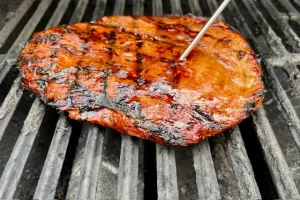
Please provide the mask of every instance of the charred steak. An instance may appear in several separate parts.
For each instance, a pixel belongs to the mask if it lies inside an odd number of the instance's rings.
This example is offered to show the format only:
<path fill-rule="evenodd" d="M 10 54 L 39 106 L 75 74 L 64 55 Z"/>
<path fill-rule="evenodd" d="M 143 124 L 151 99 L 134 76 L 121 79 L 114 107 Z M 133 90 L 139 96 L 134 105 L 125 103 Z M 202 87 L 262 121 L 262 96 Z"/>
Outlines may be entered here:
<path fill-rule="evenodd" d="M 215 23 L 210 27 L 198 46 L 193 49 L 186 61 L 179 61 L 180 56 L 208 19 L 191 16 L 149 17 L 145 16 L 114 16 L 112 17 L 103 17 L 96 22 L 65 25 L 40 32 L 34 34 L 26 47 L 20 53 L 18 63 L 21 70 L 25 88 L 35 93 L 48 105 L 69 113 L 70 118 L 77 120 L 82 120 L 112 128 L 126 134 L 143 138 L 166 145 L 179 145 L 184 146 L 200 142 L 206 138 L 236 125 L 245 118 L 261 104 L 264 94 L 264 89 L 261 79 L 262 73 L 253 51 L 242 36 L 227 24 L 221 21 Z"/>

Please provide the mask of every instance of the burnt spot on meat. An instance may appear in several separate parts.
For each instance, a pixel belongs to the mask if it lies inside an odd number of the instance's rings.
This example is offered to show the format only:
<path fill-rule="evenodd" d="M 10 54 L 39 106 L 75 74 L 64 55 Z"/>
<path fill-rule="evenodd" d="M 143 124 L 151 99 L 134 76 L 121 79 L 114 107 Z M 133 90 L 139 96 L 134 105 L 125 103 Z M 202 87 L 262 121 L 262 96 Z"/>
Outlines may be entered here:
<path fill-rule="evenodd" d="M 116 33 L 112 31 L 113 32 L 108 33 L 104 33 L 104 35 L 107 39 L 109 44 L 113 45 L 115 43 Z"/>
<path fill-rule="evenodd" d="M 42 94 L 44 94 L 46 91 L 46 87 L 48 82 L 43 78 L 40 78 L 35 81 L 38 83 L 38 91 Z"/>
<path fill-rule="evenodd" d="M 145 79 L 144 81 L 142 77 L 139 77 L 139 78 L 134 81 L 136 82 L 138 86 L 141 86 L 146 83 Z"/>
<path fill-rule="evenodd" d="M 146 117 L 142 114 L 142 107 L 141 103 L 135 101 L 128 104 L 129 105 L 130 113 L 134 115 L 134 117 L 138 119 L 142 119 Z"/>
<path fill-rule="evenodd" d="M 176 62 L 174 60 L 166 59 L 168 58 L 161 57 L 160 60 L 160 62 L 166 63 L 170 64 L 171 67 L 176 67 Z"/>
<path fill-rule="evenodd" d="M 56 43 L 57 41 L 58 43 L 58 38 L 53 34 L 51 33 L 49 37 L 51 39 L 49 40 Z"/>
<path fill-rule="evenodd" d="M 200 108 L 199 106 L 195 105 L 191 106 L 191 108 L 195 111 L 205 119 L 205 121 L 212 122 L 213 122 L 212 118 L 208 115 L 203 112 Z"/>
<path fill-rule="evenodd" d="M 35 73 L 41 75 L 49 75 L 49 71 L 45 70 L 39 66 L 34 66 L 33 68 L 35 69 Z"/>
<path fill-rule="evenodd" d="M 81 92 L 85 89 L 82 84 L 76 82 L 70 86 L 70 89 L 73 91 L 77 91 L 75 92 L 81 91 Z"/>
<path fill-rule="evenodd" d="M 267 92 L 268 91 L 264 89 L 262 90 L 261 90 L 257 92 L 252 96 L 256 97 L 260 97 L 264 96 Z"/>
<path fill-rule="evenodd" d="M 168 83 L 164 82 L 155 82 L 150 85 L 150 91 L 154 91 L 158 93 L 168 95 L 172 97 L 176 96 L 177 95 L 177 91 L 172 88 Z"/>
<path fill-rule="evenodd" d="M 95 28 L 91 28 L 90 31 L 90 33 L 95 33 L 96 31 L 96 29 Z"/>
<path fill-rule="evenodd" d="M 178 107 L 178 105 L 177 104 L 173 104 L 173 102 L 170 106 L 171 110 L 176 111 L 177 111 Z"/>
<path fill-rule="evenodd" d="M 145 129 L 147 131 L 153 134 L 154 135 L 161 137 L 163 139 L 164 143 L 169 144 L 175 145 L 184 144 L 184 139 L 181 134 L 181 130 L 180 129 L 175 127 L 170 124 L 166 123 L 162 123 L 158 125 L 148 121 L 143 121 L 137 120 L 135 123 L 135 125 L 139 128 Z"/>
<path fill-rule="evenodd" d="M 247 53 L 241 50 L 239 50 L 238 53 L 238 57 L 240 60 L 244 58 Z"/>
<path fill-rule="evenodd" d="M 73 31 L 72 32 L 72 27 L 68 25 L 65 26 L 67 33 L 72 33 Z"/>
<path fill-rule="evenodd" d="M 138 39 L 137 44 L 138 49 L 140 49 L 143 45 L 143 44 L 142 40 L 139 40 Z M 141 39 L 141 37 L 139 38 Z"/>
<path fill-rule="evenodd" d="M 163 30 L 165 29 L 165 25 L 159 24 L 158 25 L 158 29 Z"/>
<path fill-rule="evenodd" d="M 71 53 L 75 55 L 83 55 L 83 53 L 78 51 L 71 47 L 67 45 L 62 45 L 64 44 L 60 45 L 62 47 Z"/>
<path fill-rule="evenodd" d="M 71 106 L 72 108 L 72 105 L 74 104 L 73 101 L 72 95 L 73 96 L 71 92 L 70 91 L 67 95 L 67 99 L 66 100 L 67 104 L 65 109 L 69 109 Z"/>
<path fill-rule="evenodd" d="M 229 26 L 227 29 L 228 30 L 233 33 L 238 34 L 240 33 L 235 29 Z"/>
<path fill-rule="evenodd" d="M 144 57 L 143 54 L 137 53 L 137 63 L 141 64 Z"/>
<path fill-rule="evenodd" d="M 56 49 L 52 49 L 51 52 L 50 58 L 56 58 L 57 56 L 57 54 L 58 50 Z"/>
<path fill-rule="evenodd" d="M 110 60 L 112 59 L 114 52 L 112 48 L 110 47 L 105 48 L 107 49 Z"/>
<path fill-rule="evenodd" d="M 212 130 L 218 130 L 222 129 L 222 125 L 215 123 L 213 119 L 208 114 L 204 113 L 200 107 L 196 105 L 192 105 L 191 108 L 193 110 L 197 113 L 195 116 L 195 118 L 197 118 L 201 120 L 207 127 L 208 128 Z"/>
<path fill-rule="evenodd" d="M 251 115 L 255 109 L 256 105 L 256 102 L 255 101 L 251 101 L 247 103 L 246 103 L 245 107 L 245 111 L 246 115 Z"/>
<path fill-rule="evenodd" d="M 43 42 L 43 37 L 40 35 L 36 37 L 34 41 L 34 44 L 38 44 Z"/>
<path fill-rule="evenodd" d="M 223 37 L 223 38 L 219 40 L 224 44 L 228 44 L 233 40 L 228 39 L 227 37 Z"/>
<path fill-rule="evenodd" d="M 107 97 L 107 83 L 108 75 L 109 75 L 111 71 L 109 70 L 104 70 L 102 71 L 103 85 L 103 92 L 105 97 Z"/>
<path fill-rule="evenodd" d="M 51 69 L 56 65 L 51 62 L 50 61 L 47 65 L 46 69 L 49 70 Z"/>
<path fill-rule="evenodd" d="M 132 86 L 125 84 L 116 84 L 115 86 L 117 91 L 116 95 L 113 97 L 113 101 L 118 104 L 127 103 L 128 103 L 129 99 L 128 99 L 130 94 L 134 91 L 134 86 Z"/>
<path fill-rule="evenodd" d="M 89 48 L 88 47 L 88 41 L 86 38 L 85 41 L 82 43 L 80 43 L 80 47 L 83 51 L 84 55 L 88 50 Z"/>
<path fill-rule="evenodd" d="M 213 35 L 206 33 L 202 36 L 204 37 L 213 38 L 211 39 L 215 38 Z"/>
<path fill-rule="evenodd" d="M 170 107 L 169 105 L 170 111 L 171 111 L 175 114 L 179 111 L 185 108 L 182 106 L 182 105 L 171 102 Z"/>
<path fill-rule="evenodd" d="M 17 58 L 17 62 L 21 62 L 19 61 L 24 62 L 25 61 L 25 57 L 21 55 L 20 54 Z"/>

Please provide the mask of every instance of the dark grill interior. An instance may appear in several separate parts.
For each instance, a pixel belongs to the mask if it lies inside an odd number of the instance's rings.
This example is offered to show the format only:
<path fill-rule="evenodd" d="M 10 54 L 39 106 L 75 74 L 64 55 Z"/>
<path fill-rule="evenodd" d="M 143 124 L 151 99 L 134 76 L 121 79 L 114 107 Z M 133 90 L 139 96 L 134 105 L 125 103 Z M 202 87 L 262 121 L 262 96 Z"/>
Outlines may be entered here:
<path fill-rule="evenodd" d="M 137 0 L 118 0 L 114 1 L 100 0 L 23 0 L 15 9 L 11 8 L 6 18 L 0 20 L 0 177 L 0 199 L 51 199 L 55 198 L 62 199 L 180 199 L 300 199 L 300 122 L 298 114 L 300 110 L 300 68 L 300 0 L 233 0 L 220 18 L 225 20 L 240 31 L 245 36 L 256 51 L 264 72 L 264 81 L 268 92 L 262 107 L 248 119 L 235 128 L 195 146 L 187 148 L 168 148 L 117 133 L 113 130 L 69 120 L 65 114 L 59 114 L 44 105 L 37 99 L 22 89 L 21 82 L 15 63 L 18 52 L 34 32 L 49 28 L 60 24 L 94 20 L 103 15 L 160 15 L 173 13 L 211 16 L 222 0 L 155 0 L 151 1 Z"/>

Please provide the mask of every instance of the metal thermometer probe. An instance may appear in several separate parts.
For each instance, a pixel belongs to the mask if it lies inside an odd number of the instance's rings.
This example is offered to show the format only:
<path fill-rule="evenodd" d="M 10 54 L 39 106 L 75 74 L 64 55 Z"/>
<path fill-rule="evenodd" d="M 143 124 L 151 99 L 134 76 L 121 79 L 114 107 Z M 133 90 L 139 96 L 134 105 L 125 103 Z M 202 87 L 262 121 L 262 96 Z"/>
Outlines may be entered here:
<path fill-rule="evenodd" d="M 179 59 L 180 60 L 185 60 L 186 58 L 192 50 L 198 43 L 207 30 L 221 13 L 224 10 L 231 0 L 224 0 L 224 1 L 217 10 L 214 14 L 201 30 L 197 35 L 190 45 L 188 47 L 184 52 Z"/>

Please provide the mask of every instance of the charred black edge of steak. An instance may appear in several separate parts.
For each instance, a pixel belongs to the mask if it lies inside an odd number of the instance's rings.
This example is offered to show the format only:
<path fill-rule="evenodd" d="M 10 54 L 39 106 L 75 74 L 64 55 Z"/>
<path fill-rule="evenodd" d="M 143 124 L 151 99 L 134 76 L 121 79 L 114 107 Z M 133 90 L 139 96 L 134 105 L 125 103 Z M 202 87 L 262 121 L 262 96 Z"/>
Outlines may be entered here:
<path fill-rule="evenodd" d="M 256 109 L 255 109 L 259 100 L 261 99 L 259 98 L 260 99 L 256 99 L 256 98 L 260 97 L 263 98 L 267 92 L 267 90 L 263 89 L 255 93 L 252 97 L 254 99 L 255 99 L 257 100 L 251 100 L 245 104 L 245 112 L 246 116 L 250 116 Z"/>
<path fill-rule="evenodd" d="M 173 127 L 173 130 L 171 131 L 168 130 L 167 126 L 172 126 L 168 124 L 164 124 L 158 125 L 153 123 L 149 121 L 145 121 L 137 120 L 135 123 L 135 125 L 139 128 L 141 128 L 153 134 L 154 135 L 159 137 L 163 139 L 163 143 L 166 145 L 181 145 L 179 146 L 185 145 L 188 143 L 185 138 L 182 134 L 180 129 Z"/>
<path fill-rule="evenodd" d="M 201 108 L 197 105 L 192 105 L 190 106 L 192 110 L 193 110 L 198 114 L 193 117 L 200 119 L 205 125 L 208 128 L 212 130 L 220 130 L 224 128 L 222 125 L 215 122 L 214 121 L 208 114 L 203 112 Z"/>

